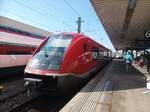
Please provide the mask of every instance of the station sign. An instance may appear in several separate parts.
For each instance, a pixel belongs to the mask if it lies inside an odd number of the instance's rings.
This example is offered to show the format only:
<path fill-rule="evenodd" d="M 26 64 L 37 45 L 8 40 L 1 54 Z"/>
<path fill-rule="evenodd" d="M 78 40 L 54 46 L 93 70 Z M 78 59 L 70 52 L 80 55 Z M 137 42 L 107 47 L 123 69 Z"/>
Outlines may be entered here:
<path fill-rule="evenodd" d="M 146 31 L 144 35 L 146 39 L 150 39 L 150 31 Z"/>
<path fill-rule="evenodd" d="M 135 46 L 133 47 L 144 48 L 150 48 L 150 39 L 146 39 L 142 40 L 135 40 L 133 45 Z"/>

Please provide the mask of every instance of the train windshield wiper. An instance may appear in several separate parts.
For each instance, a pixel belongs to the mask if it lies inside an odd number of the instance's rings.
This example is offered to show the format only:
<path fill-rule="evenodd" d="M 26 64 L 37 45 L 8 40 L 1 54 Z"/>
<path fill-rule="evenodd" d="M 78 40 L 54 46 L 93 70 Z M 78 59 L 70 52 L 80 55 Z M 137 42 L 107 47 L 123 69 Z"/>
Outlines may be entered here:
<path fill-rule="evenodd" d="M 48 57 L 49 55 L 47 53 L 46 47 L 42 48 L 44 49 L 44 53 L 45 57 Z"/>

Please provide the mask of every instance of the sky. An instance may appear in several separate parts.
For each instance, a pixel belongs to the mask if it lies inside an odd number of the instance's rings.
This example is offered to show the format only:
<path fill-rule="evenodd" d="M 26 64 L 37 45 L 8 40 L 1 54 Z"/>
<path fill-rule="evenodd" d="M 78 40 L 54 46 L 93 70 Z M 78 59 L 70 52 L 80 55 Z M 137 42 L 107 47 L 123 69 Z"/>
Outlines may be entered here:
<path fill-rule="evenodd" d="M 56 33 L 59 32 L 77 32 L 77 24 L 76 22 L 79 16 L 82 20 L 83 21 L 81 25 L 81 33 L 83 33 L 104 46 L 114 51 L 116 51 L 115 50 L 109 38 L 102 25 L 93 8 L 91 4 L 90 0 L 0 0 L 0 16 L 2 16 L 13 19 L 20 22 L 42 29 L 47 31 Z"/>

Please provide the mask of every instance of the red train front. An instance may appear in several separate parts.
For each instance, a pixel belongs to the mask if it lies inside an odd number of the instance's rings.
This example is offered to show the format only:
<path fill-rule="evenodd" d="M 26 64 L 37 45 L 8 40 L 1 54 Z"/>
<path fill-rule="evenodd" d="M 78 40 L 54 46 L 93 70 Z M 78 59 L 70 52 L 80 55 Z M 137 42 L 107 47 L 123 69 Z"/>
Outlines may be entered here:
<path fill-rule="evenodd" d="M 60 89 L 65 89 L 63 88 L 71 85 L 69 84 L 78 83 L 78 79 L 82 79 L 88 76 L 88 75 L 102 66 L 107 62 L 106 58 L 104 58 L 104 51 L 108 51 L 108 49 L 107 49 L 84 35 L 72 33 L 60 33 L 62 34 L 58 34 L 52 35 L 42 43 L 33 55 L 32 59 L 29 62 L 25 69 L 26 77 L 29 78 L 36 78 L 40 79 L 45 83 L 49 83 L 48 85 L 54 86 L 54 82 L 56 87 Z"/>

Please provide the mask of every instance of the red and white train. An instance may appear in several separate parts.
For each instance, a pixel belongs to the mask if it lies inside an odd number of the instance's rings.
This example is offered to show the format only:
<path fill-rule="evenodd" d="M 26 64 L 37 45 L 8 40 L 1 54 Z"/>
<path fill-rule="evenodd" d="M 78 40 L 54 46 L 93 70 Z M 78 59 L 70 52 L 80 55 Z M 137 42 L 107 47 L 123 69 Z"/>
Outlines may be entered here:
<path fill-rule="evenodd" d="M 22 67 L 26 65 L 29 60 L 29 59 L 32 55 L 33 51 L 35 50 L 37 46 L 41 44 L 45 38 L 45 36 L 43 36 L 31 33 L 18 29 L 2 25 L 0 25 L 0 71 L 1 75 L 0 76 L 10 71 L 10 72 L 17 69 L 18 71 L 20 66 L 21 67 Z"/>
<path fill-rule="evenodd" d="M 34 79 L 39 79 L 46 84 L 51 86 L 55 86 L 59 89 L 64 89 L 64 87 L 72 86 L 70 84 L 78 82 L 78 79 L 82 79 L 86 77 L 91 73 L 97 70 L 107 63 L 109 60 L 107 53 L 111 51 L 108 49 L 84 35 L 75 33 L 59 33 L 61 34 L 56 34 L 52 35 L 48 38 L 37 48 L 25 69 L 25 74 L 26 80 L 29 79 L 29 81 L 37 81 Z"/>

